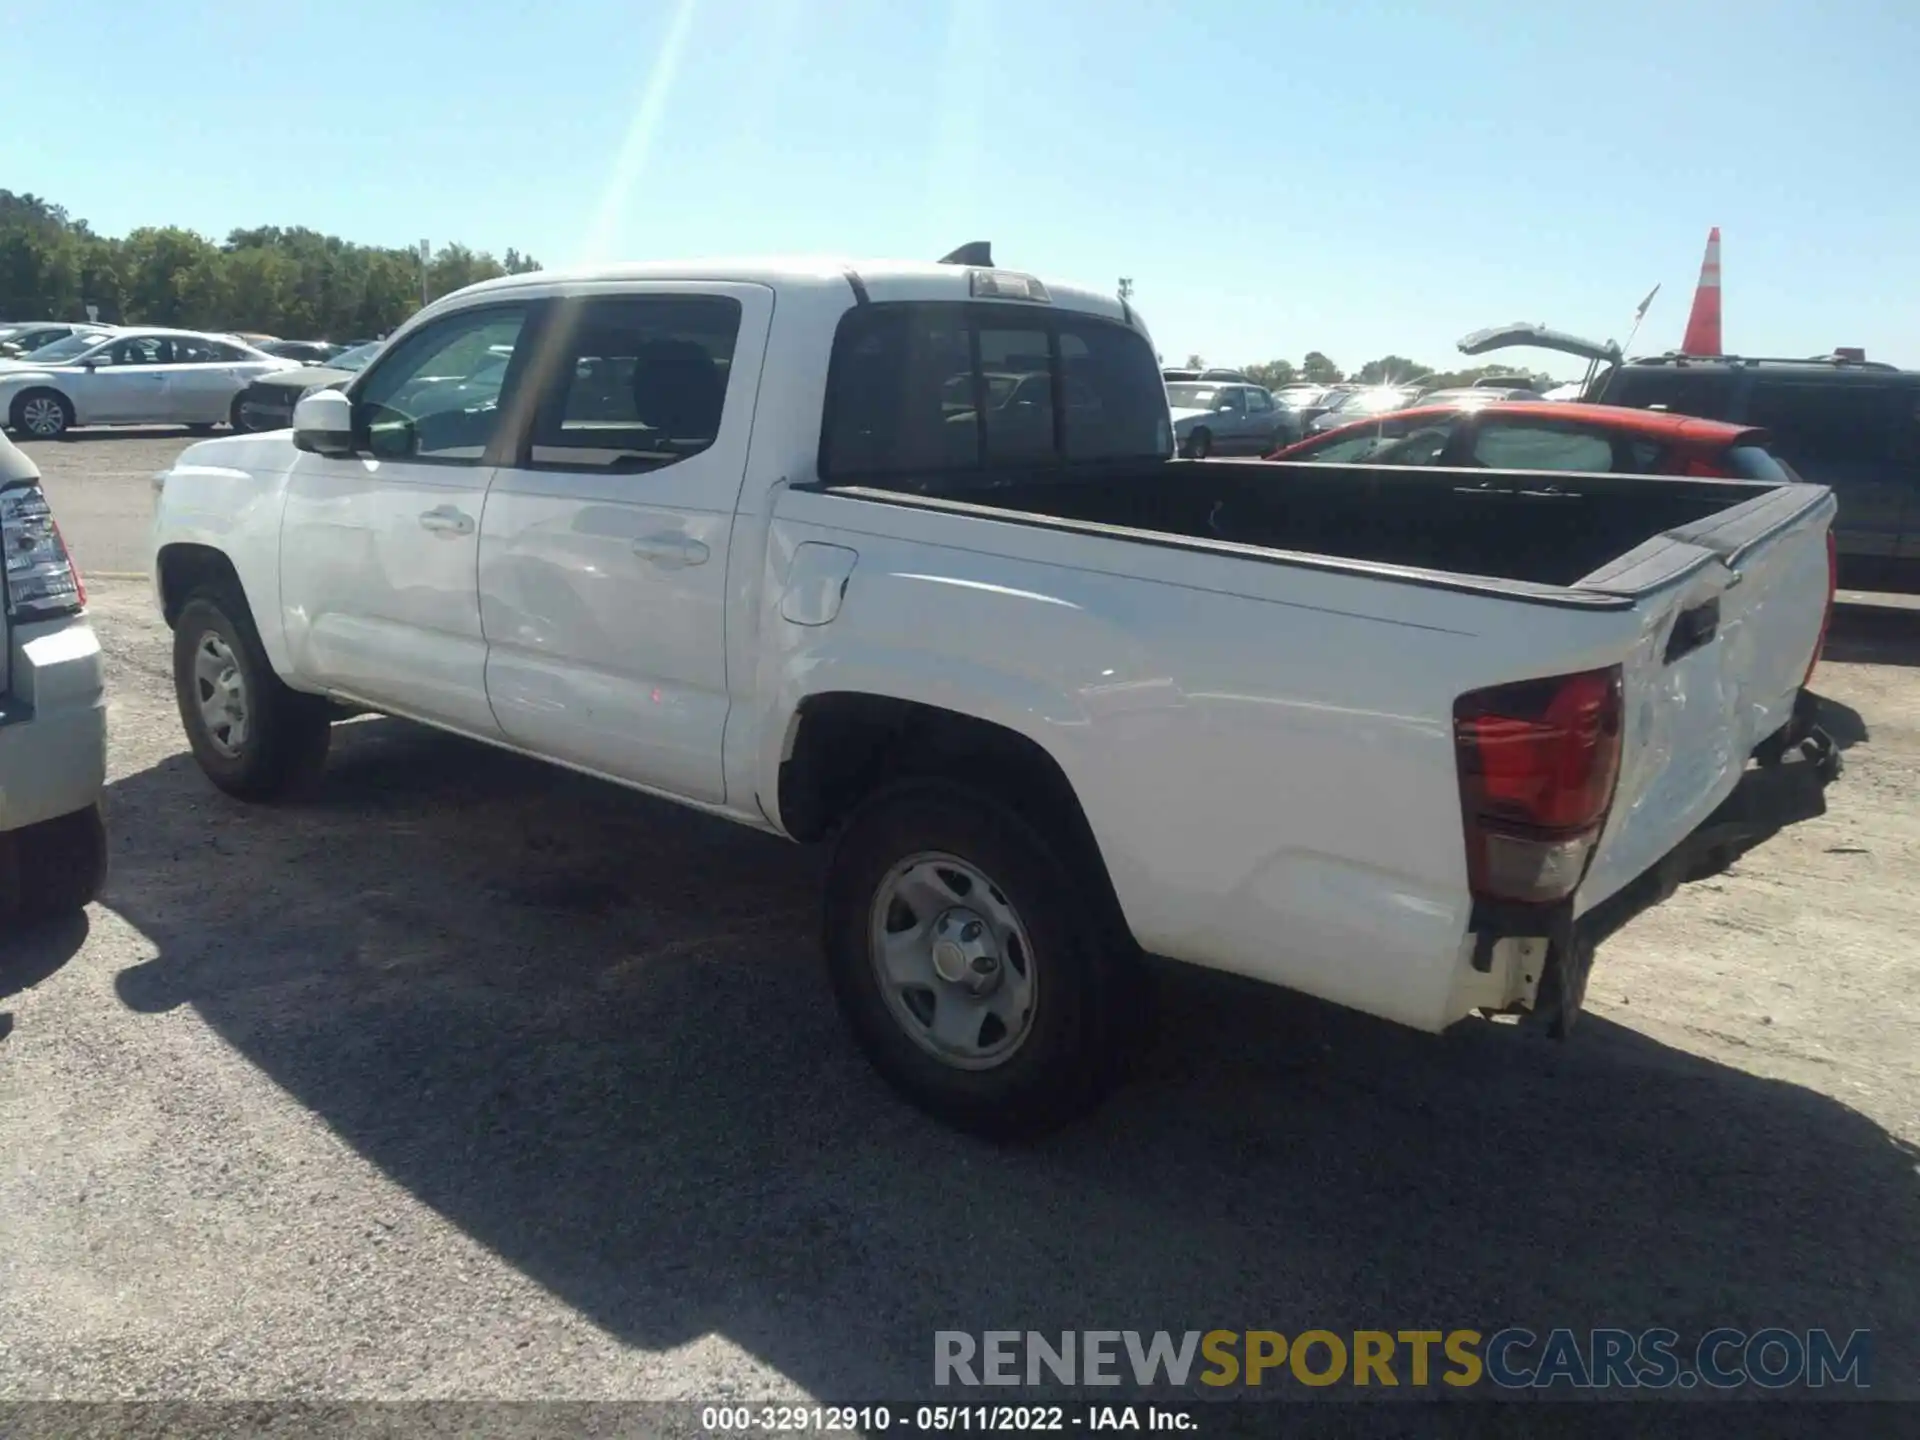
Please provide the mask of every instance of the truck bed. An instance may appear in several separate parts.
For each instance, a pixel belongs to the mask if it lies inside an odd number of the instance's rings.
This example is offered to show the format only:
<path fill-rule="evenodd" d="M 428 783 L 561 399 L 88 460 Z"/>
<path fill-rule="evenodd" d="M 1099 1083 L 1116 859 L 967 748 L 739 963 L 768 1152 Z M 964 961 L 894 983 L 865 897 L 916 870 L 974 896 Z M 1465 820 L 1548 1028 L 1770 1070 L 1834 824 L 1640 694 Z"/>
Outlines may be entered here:
<path fill-rule="evenodd" d="M 1242 461 L 1173 460 L 1039 474 L 923 478 L 888 483 L 890 491 L 1037 516 L 1311 555 L 1567 588 L 1601 571 L 1620 571 L 1618 562 L 1660 537 L 1684 530 L 1694 540 L 1727 513 L 1786 488 L 1774 483 L 1615 475 Z"/>

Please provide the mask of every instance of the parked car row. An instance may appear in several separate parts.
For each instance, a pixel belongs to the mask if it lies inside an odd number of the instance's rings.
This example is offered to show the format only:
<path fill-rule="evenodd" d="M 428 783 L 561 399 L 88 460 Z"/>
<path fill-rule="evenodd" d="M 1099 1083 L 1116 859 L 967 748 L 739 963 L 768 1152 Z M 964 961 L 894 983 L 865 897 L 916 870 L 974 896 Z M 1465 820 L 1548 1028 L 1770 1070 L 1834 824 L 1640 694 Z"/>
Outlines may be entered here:
<path fill-rule="evenodd" d="M 1609 406 L 1651 409 L 1764 429 L 1773 454 L 1798 476 L 1832 488 L 1841 504 L 1834 529 L 1843 585 L 1853 588 L 1920 592 L 1920 372 L 1869 360 L 1861 350 L 1842 348 L 1822 356 L 1794 358 L 1664 355 L 1627 359 L 1618 347 L 1523 323 L 1477 332 L 1458 342 L 1463 353 L 1475 355 L 1513 346 L 1549 349 L 1584 359 L 1590 367 L 1581 398 Z"/>
<path fill-rule="evenodd" d="M 1243 372 L 1224 369 L 1173 369 L 1162 370 L 1174 416 L 1178 454 L 1186 458 L 1260 453 L 1373 416 L 1386 414 L 1435 399 L 1463 406 L 1486 405 L 1505 398 L 1538 399 L 1531 383 L 1510 376 L 1440 391 L 1425 391 L 1421 386 L 1346 382 L 1327 384 L 1295 383 L 1274 391 L 1248 381 Z"/>
<path fill-rule="evenodd" d="M 0 419 L 17 434 L 37 439 L 57 438 L 76 425 L 180 423 L 197 430 L 208 430 L 223 422 L 239 428 L 238 395 L 254 378 L 277 371 L 303 368 L 298 361 L 271 356 L 236 338 L 165 328 L 131 327 L 102 332 L 77 331 L 20 359 L 0 360 Z"/>

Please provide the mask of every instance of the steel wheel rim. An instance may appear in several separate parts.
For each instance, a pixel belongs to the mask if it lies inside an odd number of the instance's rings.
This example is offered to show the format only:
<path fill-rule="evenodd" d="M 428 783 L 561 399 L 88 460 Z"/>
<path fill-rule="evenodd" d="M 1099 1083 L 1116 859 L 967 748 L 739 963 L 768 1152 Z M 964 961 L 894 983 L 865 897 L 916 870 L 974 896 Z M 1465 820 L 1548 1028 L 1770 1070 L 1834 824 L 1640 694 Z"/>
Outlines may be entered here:
<path fill-rule="evenodd" d="M 203 731 L 214 749 L 227 758 L 238 758 L 249 736 L 249 715 L 245 678 L 232 649 L 221 635 L 210 631 L 203 634 L 195 650 L 193 682 L 195 695 Z"/>
<path fill-rule="evenodd" d="M 896 863 L 876 888 L 870 912 L 869 953 L 877 985 L 895 1023 L 924 1052 L 951 1068 L 974 1071 L 994 1069 L 1011 1061 L 1031 1035 L 1040 991 L 1037 959 L 1024 924 L 1002 888 L 975 865 L 945 852 L 921 852 Z"/>
<path fill-rule="evenodd" d="M 65 418 L 63 410 L 56 400 L 43 396 L 30 399 L 23 405 L 22 416 L 25 428 L 32 434 L 42 437 L 56 435 L 65 428 Z"/>

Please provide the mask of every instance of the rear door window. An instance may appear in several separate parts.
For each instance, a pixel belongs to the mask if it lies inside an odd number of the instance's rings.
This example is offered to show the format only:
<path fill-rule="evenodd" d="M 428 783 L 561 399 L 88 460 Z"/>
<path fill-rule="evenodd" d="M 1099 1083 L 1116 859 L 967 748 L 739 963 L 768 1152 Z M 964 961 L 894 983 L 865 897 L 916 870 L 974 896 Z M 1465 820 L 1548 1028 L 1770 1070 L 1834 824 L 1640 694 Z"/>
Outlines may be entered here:
<path fill-rule="evenodd" d="M 1851 383 L 1825 384 L 1763 377 L 1754 381 L 1745 422 L 1768 430 L 1774 451 L 1796 466 L 1872 467 L 1890 463 L 1895 457 L 1902 401 L 1913 393 L 1899 388 Z"/>
<path fill-rule="evenodd" d="M 1172 448 L 1165 387 L 1152 349 L 1138 332 L 1118 323 L 1026 306 L 934 304 L 866 304 L 847 313 L 836 335 L 823 425 L 820 470 L 825 477 L 848 478 L 1095 460 L 1165 458 Z"/>
<path fill-rule="evenodd" d="M 1622 371 L 1605 396 L 1606 403 L 1645 409 L 1662 409 L 1670 413 L 1716 419 L 1731 417 L 1734 385 L 1734 378 L 1729 371 L 1709 372 L 1650 367 L 1628 367 Z"/>
<path fill-rule="evenodd" d="M 1604 435 L 1569 427 L 1496 421 L 1485 417 L 1474 440 L 1472 455 L 1474 463 L 1488 468 L 1602 473 L 1614 470 L 1614 444 Z"/>

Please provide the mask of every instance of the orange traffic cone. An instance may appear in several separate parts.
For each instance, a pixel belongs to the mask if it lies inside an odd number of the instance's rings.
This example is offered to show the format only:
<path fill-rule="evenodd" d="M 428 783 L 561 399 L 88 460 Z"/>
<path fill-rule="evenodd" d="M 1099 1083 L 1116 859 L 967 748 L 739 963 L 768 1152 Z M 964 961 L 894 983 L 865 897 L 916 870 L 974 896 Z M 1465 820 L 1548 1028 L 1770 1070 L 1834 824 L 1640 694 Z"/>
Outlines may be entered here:
<path fill-rule="evenodd" d="M 1715 356 L 1722 354 L 1720 232 L 1716 225 L 1710 231 L 1696 292 L 1681 347 L 1682 353 L 1690 355 Z"/>

